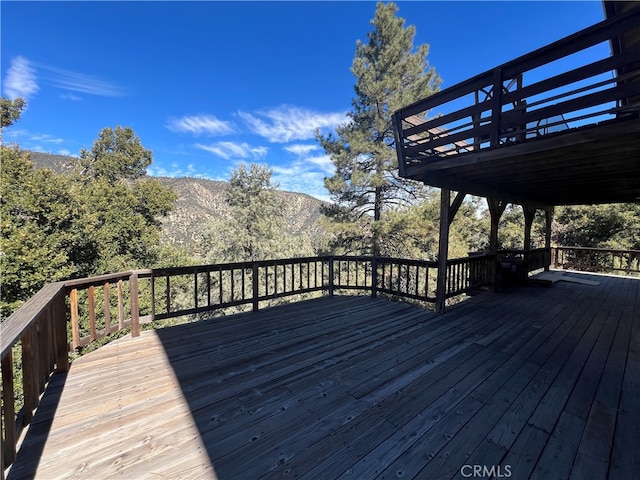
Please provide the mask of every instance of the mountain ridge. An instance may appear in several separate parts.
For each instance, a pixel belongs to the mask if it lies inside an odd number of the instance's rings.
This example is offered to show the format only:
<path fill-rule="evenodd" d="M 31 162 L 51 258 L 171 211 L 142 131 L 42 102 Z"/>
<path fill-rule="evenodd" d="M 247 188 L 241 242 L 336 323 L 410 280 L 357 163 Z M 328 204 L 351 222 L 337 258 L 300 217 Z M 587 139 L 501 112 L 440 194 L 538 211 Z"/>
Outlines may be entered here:
<path fill-rule="evenodd" d="M 219 218 L 230 218 L 231 210 L 225 199 L 225 187 L 228 182 L 192 177 L 147 177 L 157 179 L 160 183 L 173 189 L 178 197 L 173 209 L 167 216 L 161 219 L 163 242 L 168 244 L 192 249 L 197 248 L 208 224 L 213 220 Z M 306 194 L 278 190 L 278 194 L 284 197 L 286 208 L 284 231 L 291 234 L 309 236 L 312 240 L 320 237 L 323 233 L 318 221 L 322 216 L 321 207 L 327 203 Z M 58 173 L 65 174 L 70 173 L 74 157 L 37 152 L 29 152 L 36 168 L 48 168 Z"/>

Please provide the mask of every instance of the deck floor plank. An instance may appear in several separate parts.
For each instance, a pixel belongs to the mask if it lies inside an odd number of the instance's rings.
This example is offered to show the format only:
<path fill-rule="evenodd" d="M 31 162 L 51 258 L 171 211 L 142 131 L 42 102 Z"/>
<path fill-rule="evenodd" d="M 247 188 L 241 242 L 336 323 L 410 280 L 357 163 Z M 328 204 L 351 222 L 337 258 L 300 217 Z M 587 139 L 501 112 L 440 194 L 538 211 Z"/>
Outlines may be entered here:
<path fill-rule="evenodd" d="M 247 312 L 143 332 L 139 338 L 124 337 L 74 361 L 68 374 L 53 376 L 7 479 L 142 478 L 282 479 L 467 478 L 460 469 L 464 464 L 483 465 L 511 478 L 590 478 L 597 479 L 640 478 L 640 462 L 630 446 L 640 444 L 640 279 L 571 274 L 599 285 L 559 282 L 549 288 L 526 287 L 479 295 L 452 307 L 443 317 L 402 303 L 352 296 L 327 297 L 265 309 L 256 314 Z"/>

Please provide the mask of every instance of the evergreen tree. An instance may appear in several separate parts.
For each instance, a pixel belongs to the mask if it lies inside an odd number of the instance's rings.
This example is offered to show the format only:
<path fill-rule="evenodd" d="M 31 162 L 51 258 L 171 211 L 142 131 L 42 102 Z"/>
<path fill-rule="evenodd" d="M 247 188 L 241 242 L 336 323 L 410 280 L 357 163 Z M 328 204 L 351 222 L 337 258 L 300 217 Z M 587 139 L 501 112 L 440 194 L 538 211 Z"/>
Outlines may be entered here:
<path fill-rule="evenodd" d="M 139 178 L 150 154 L 127 129 L 119 129 L 125 134 L 113 136 L 118 153 L 116 158 L 110 145 L 101 141 L 105 138 L 102 134 L 92 150 L 94 161 L 89 169 L 71 176 L 58 174 L 48 169 L 35 169 L 29 153 L 14 147 L 0 146 L 3 166 L 0 170 L 0 204 L 1 240 L 0 269 L 2 273 L 0 313 L 4 318 L 46 283 L 67 278 L 81 277 L 136 268 L 148 268 L 164 263 L 161 256 L 167 253 L 160 245 L 160 218 L 170 210 L 176 197 L 171 189 L 163 186 L 155 179 Z"/>
<path fill-rule="evenodd" d="M 208 252 L 206 256 L 208 261 L 215 263 L 235 261 L 250 261 L 308 255 L 312 255 L 312 249 L 308 238 L 295 237 L 283 231 L 285 219 L 285 204 L 271 180 L 273 172 L 265 166 L 253 164 L 248 168 L 244 163 L 234 170 L 226 187 L 226 200 L 231 208 L 231 218 L 213 221 L 204 237 L 204 251 Z"/>
<path fill-rule="evenodd" d="M 556 211 L 553 232 L 553 238 L 556 245 L 640 250 L 640 204 L 627 203 L 625 204 L 613 204 L 559 207 Z"/>
<path fill-rule="evenodd" d="M 83 223 L 78 226 L 84 233 L 82 246 L 69 253 L 81 276 L 99 274 L 133 268 L 148 268 L 160 262 L 160 218 L 170 211 L 177 197 L 171 188 L 162 186 L 157 179 L 143 178 L 152 160 L 152 152 L 144 147 L 131 128 L 118 126 L 114 129 L 110 128 L 102 129 L 90 150 L 82 149 L 74 167 L 74 192 L 78 197 L 83 208 Z"/>
<path fill-rule="evenodd" d="M 4 128 L 13 124 L 19 119 L 23 110 L 26 106 L 26 103 L 23 98 L 19 97 L 13 100 L 2 97 L 0 100 L 0 128 Z"/>
<path fill-rule="evenodd" d="M 368 43 L 357 41 L 355 57 L 351 69 L 356 78 L 355 93 L 348 123 L 337 128 L 336 135 L 323 136 L 318 133 L 318 139 L 324 149 L 331 157 L 336 169 L 332 177 L 325 180 L 325 185 L 336 204 L 324 212 L 337 223 L 336 240 L 355 248 L 359 237 L 362 241 L 361 249 L 379 254 L 381 250 L 381 227 L 375 224 L 382 219 L 383 211 L 394 206 L 406 204 L 419 195 L 422 185 L 399 177 L 397 171 L 397 158 L 395 150 L 392 117 L 394 111 L 437 91 L 441 82 L 433 67 L 429 68 L 427 60 L 428 45 L 420 45 L 414 52 L 413 41 L 415 30 L 414 26 L 404 27 L 405 20 L 396 16 L 398 9 L 394 3 L 378 3 L 372 24 L 374 28 L 368 35 Z M 346 225 L 355 221 L 359 224 L 354 233 Z M 339 225 L 346 227 L 341 231 Z"/>
<path fill-rule="evenodd" d="M 104 178 L 111 183 L 123 179 L 134 180 L 144 176 L 147 168 L 152 162 L 152 152 L 144 148 L 132 129 L 128 127 L 117 126 L 115 129 L 107 128 L 102 129 L 90 150 L 82 149 L 80 155 L 74 166 L 75 172 L 87 178 Z"/>
<path fill-rule="evenodd" d="M 79 237 L 72 227 L 75 202 L 69 192 L 69 182 L 49 170 L 35 170 L 27 152 L 22 152 L 16 147 L 1 146 L 2 166 L 0 170 L 0 222 L 1 228 L 0 259 L 1 285 L 0 296 L 0 315 L 5 318 L 24 301 L 34 294 L 46 283 L 67 278 L 75 273 L 75 269 L 69 260 L 68 249 Z"/>

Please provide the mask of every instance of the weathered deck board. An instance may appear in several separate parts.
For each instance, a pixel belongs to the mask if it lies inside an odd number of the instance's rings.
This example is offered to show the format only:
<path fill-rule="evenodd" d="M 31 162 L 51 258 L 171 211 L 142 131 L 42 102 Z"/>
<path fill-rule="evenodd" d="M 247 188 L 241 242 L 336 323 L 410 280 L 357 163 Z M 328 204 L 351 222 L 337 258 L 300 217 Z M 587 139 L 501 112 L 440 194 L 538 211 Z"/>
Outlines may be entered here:
<path fill-rule="evenodd" d="M 549 288 L 521 288 L 498 294 L 482 294 L 453 307 L 442 317 L 405 304 L 360 297 L 322 298 L 261 311 L 211 319 L 143 333 L 139 338 L 124 337 L 75 361 L 67 375 L 54 375 L 8 478 L 157 478 L 284 479 L 463 478 L 462 465 L 479 465 L 511 472 L 511 478 L 586 478 L 601 479 L 640 478 L 639 460 L 632 447 L 640 442 L 640 279 L 579 275 L 599 282 L 599 286 L 560 282 Z"/>

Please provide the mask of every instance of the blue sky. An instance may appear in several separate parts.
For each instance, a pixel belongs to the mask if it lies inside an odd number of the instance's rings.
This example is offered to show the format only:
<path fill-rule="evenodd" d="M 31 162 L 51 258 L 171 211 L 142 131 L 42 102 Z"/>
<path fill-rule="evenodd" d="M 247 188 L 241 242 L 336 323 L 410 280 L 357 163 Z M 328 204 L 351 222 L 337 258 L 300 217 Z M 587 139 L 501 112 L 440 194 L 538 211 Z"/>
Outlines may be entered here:
<path fill-rule="evenodd" d="M 17 2 L 1 1 L 1 66 L 2 96 L 24 96 L 29 104 L 20 122 L 4 131 L 4 142 L 16 142 L 24 149 L 74 155 L 91 146 L 102 127 L 130 126 L 155 156 L 149 175 L 201 177 L 225 181 L 240 161 L 268 164 L 282 189 L 307 193 L 326 200 L 323 178 L 332 174 L 332 164 L 315 140 L 315 129 L 327 132 L 345 120 L 353 97 L 355 80 L 350 71 L 357 39 L 365 41 L 375 10 L 375 2 Z M 415 44 L 430 44 L 429 62 L 442 77 L 443 89 L 602 20 L 603 6 L 598 1 L 544 2 L 412 2 L 398 2 L 400 16 L 416 28 Z"/>

